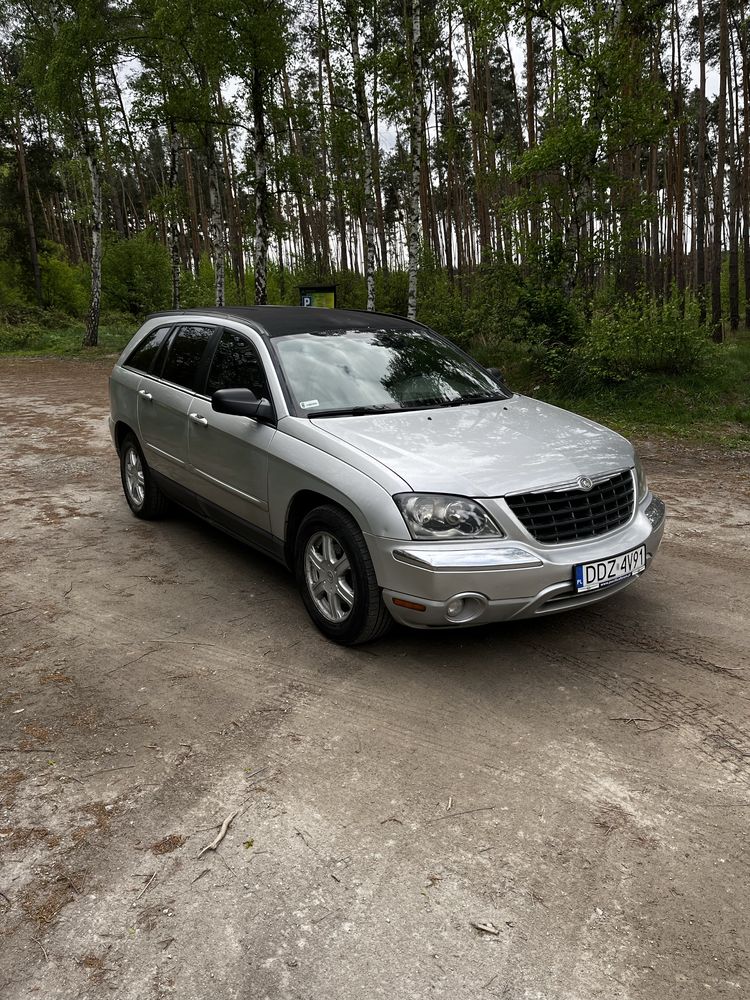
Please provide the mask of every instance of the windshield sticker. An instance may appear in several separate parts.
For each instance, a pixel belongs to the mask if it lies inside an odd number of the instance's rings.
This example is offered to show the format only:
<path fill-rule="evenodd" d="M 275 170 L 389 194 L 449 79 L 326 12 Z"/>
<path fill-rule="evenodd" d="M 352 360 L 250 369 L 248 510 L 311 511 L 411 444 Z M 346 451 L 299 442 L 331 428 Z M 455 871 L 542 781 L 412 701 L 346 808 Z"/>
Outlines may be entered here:
<path fill-rule="evenodd" d="M 318 407 L 320 405 L 318 399 L 310 400 L 300 402 L 300 408 L 305 409 Z"/>

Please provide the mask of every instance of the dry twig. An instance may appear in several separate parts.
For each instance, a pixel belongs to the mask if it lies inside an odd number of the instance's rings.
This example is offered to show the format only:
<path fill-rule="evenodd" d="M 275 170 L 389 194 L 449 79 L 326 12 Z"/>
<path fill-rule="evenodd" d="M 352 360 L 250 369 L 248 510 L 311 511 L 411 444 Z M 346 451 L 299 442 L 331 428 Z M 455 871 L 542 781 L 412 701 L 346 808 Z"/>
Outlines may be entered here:
<path fill-rule="evenodd" d="M 103 769 L 87 773 L 81 776 L 84 778 L 104 773 L 108 773 L 113 771 L 117 771 L 125 769 L 131 769 L 136 767 L 136 765 L 124 765 L 116 767 Z"/>
<path fill-rule="evenodd" d="M 152 875 L 147 884 L 143 888 L 140 893 L 136 897 L 134 902 L 136 902 L 142 898 L 142 897 L 150 887 L 154 881 L 156 877 L 156 870 Z"/>
<path fill-rule="evenodd" d="M 49 961 L 49 957 L 47 952 L 42 942 L 38 939 L 32 937 L 31 940 L 38 944 L 43 954 L 46 961 Z"/>
<path fill-rule="evenodd" d="M 481 807 L 454 813 L 446 813 L 440 816 L 429 819 L 424 822 L 431 823 L 448 818 L 455 818 L 466 815 L 492 810 L 496 807 L 494 805 L 486 807 Z"/>
<path fill-rule="evenodd" d="M 210 850 L 215 851 L 218 846 L 224 838 L 230 825 L 240 810 L 236 810 L 224 820 L 218 833 L 214 840 L 203 848 L 201 850 L 197 856 L 199 858 L 205 853 Z"/>

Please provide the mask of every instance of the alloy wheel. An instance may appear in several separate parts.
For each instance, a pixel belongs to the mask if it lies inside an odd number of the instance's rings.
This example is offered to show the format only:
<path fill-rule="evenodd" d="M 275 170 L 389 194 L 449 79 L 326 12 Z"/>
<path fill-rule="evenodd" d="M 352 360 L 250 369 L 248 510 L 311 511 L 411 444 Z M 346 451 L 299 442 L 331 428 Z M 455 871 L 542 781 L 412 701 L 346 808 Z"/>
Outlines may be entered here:
<path fill-rule="evenodd" d="M 134 507 L 139 508 L 143 505 L 145 494 L 145 480 L 143 466 L 140 456 L 135 448 L 131 446 L 126 451 L 124 460 L 125 486 L 129 497 Z"/>
<path fill-rule="evenodd" d="M 335 536 L 326 531 L 318 531 L 309 538 L 305 547 L 304 562 L 305 577 L 307 588 L 316 608 L 325 619 L 333 623 L 340 623 L 346 620 L 352 612 L 355 599 L 354 581 L 349 559 L 344 548 Z"/>

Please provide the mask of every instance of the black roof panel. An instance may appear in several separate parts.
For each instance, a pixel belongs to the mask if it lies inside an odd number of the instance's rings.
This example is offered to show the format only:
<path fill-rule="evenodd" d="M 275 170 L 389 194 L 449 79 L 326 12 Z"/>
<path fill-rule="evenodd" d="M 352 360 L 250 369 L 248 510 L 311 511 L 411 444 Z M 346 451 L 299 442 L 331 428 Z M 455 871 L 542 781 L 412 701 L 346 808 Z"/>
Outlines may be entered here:
<path fill-rule="evenodd" d="M 309 307 L 275 306 L 263 306 L 241 307 L 228 306 L 217 308 L 175 310 L 152 314 L 156 316 L 168 316 L 176 319 L 200 314 L 249 321 L 262 328 L 271 337 L 293 334 L 342 329 L 414 329 L 417 324 L 395 315 L 363 311 Z"/>

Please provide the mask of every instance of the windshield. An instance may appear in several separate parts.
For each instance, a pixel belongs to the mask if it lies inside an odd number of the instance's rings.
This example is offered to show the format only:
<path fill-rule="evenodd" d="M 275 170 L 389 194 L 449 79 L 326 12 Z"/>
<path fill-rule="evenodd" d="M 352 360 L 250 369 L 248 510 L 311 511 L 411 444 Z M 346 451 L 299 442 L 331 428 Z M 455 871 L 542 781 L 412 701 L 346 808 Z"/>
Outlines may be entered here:
<path fill-rule="evenodd" d="M 484 369 L 452 345 L 425 329 L 331 330 L 274 337 L 273 342 L 288 386 L 298 411 L 307 416 L 340 415 L 469 404 L 505 398 L 505 393 Z"/>

